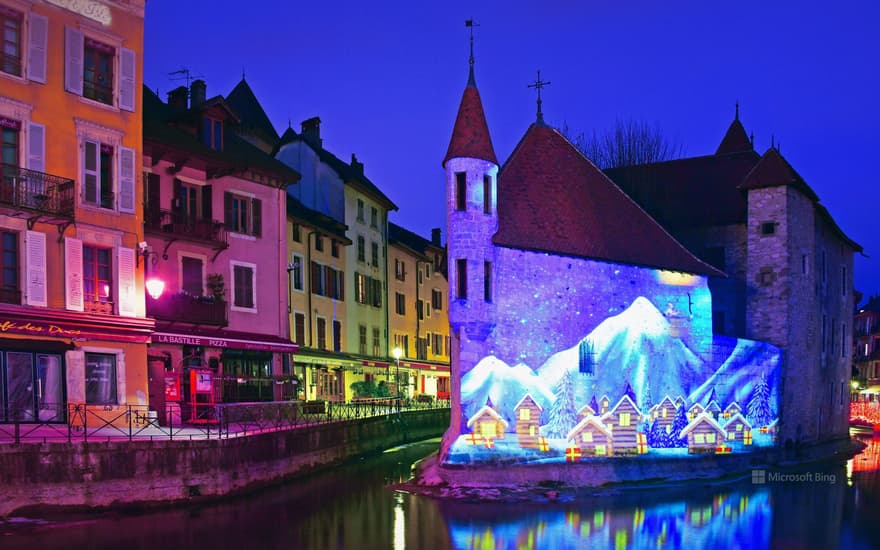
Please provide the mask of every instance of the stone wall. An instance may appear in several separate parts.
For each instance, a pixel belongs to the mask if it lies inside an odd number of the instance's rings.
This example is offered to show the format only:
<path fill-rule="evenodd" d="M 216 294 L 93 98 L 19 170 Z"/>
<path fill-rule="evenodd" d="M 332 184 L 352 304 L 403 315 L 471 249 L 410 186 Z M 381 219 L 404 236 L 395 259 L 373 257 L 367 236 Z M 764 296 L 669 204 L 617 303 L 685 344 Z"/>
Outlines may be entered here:
<path fill-rule="evenodd" d="M 59 443 L 0 445 L 0 484 L 3 488 L 0 503 L 0 518 L 22 508 L 93 508 L 97 507 L 166 505 L 195 498 L 218 497 L 249 490 L 328 467 L 355 456 L 377 452 L 402 444 L 441 435 L 449 424 L 449 410 L 404 411 L 400 416 L 377 417 L 221 440 L 141 440 L 117 442 Z"/>

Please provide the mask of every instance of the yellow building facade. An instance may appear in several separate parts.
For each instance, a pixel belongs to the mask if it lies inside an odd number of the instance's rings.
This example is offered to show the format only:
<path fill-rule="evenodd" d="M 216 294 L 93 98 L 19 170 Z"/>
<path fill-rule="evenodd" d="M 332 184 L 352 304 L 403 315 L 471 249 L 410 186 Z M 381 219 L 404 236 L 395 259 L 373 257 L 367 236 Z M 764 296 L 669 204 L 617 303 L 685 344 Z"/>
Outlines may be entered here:
<path fill-rule="evenodd" d="M 154 325 L 145 317 L 143 272 L 138 243 L 143 242 L 141 160 L 142 138 L 141 101 L 144 13 L 144 1 L 0 0 L 0 21 L 4 30 L 4 55 L 0 60 L 0 129 L 2 133 L 2 163 L 0 167 L 0 243 L 2 247 L 2 288 L 0 294 L 0 351 L 3 422 L 127 423 L 128 412 L 138 421 L 148 416 L 146 346 Z"/>
<path fill-rule="evenodd" d="M 430 241 L 395 224 L 390 223 L 388 254 L 389 349 L 401 349 L 399 372 L 401 395 L 407 397 L 430 396 L 434 398 L 449 399 L 449 374 L 450 348 L 448 314 L 446 310 L 448 286 L 445 270 L 445 252 L 440 243 L 439 230 L 435 230 Z M 397 365 L 391 365 L 395 372 L 391 379 L 397 379 Z"/>
<path fill-rule="evenodd" d="M 346 355 L 347 338 L 345 292 L 346 262 L 345 247 L 352 243 L 345 235 L 345 225 L 327 216 L 307 208 L 291 197 L 287 197 L 287 230 L 289 310 L 290 339 L 299 346 L 298 352 L 292 356 L 294 377 L 290 397 L 308 400 L 349 401 L 352 397 L 351 384 L 357 380 L 360 363 Z"/>

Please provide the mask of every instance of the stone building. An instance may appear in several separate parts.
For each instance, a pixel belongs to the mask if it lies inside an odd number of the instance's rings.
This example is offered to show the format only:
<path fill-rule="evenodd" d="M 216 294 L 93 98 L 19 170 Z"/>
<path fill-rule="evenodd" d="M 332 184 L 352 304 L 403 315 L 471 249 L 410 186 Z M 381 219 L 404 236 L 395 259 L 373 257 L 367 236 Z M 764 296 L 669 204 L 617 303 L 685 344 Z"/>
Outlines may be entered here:
<path fill-rule="evenodd" d="M 815 193 L 775 146 L 757 154 L 740 120 L 738 105 L 734 119 L 714 154 L 609 170 L 607 174 L 677 239 L 704 260 L 726 273 L 726 277 L 709 276 L 709 287 L 712 293 L 712 322 L 714 334 L 768 341 L 784 350 L 778 441 L 785 444 L 846 436 L 848 432 L 848 399 L 850 379 L 853 306 L 853 255 L 862 248 L 846 236 Z M 724 351 L 724 346 L 715 341 L 715 352 Z"/>

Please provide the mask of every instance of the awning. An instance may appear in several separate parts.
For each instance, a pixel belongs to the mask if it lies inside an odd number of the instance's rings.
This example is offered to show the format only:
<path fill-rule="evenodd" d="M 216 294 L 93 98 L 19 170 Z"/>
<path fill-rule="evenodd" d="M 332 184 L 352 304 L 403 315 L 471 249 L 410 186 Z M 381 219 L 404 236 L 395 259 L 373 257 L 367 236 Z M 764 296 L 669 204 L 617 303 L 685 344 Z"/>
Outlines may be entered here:
<path fill-rule="evenodd" d="M 297 345 L 278 336 L 217 329 L 205 329 L 193 328 L 186 331 L 176 332 L 155 332 L 152 336 L 152 344 L 170 344 L 246 350 L 285 353 L 295 353 L 299 350 Z"/>

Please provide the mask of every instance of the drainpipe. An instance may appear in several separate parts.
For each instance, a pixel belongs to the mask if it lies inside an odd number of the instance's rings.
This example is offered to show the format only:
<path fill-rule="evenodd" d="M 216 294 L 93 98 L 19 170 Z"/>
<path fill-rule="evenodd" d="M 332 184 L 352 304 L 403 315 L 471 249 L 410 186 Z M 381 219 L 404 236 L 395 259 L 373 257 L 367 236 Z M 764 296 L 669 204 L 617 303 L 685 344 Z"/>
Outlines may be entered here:
<path fill-rule="evenodd" d="M 306 264 L 303 269 L 308 273 L 308 287 L 303 289 L 307 292 L 307 315 L 309 340 L 309 347 L 314 349 L 314 332 L 312 326 L 312 287 L 313 283 L 312 279 L 311 262 L 311 237 L 320 233 L 313 230 L 307 234 Z M 304 361 L 303 366 L 303 382 L 306 386 L 304 395 L 307 402 L 308 394 L 308 389 L 310 384 L 307 378 L 306 364 Z"/>

